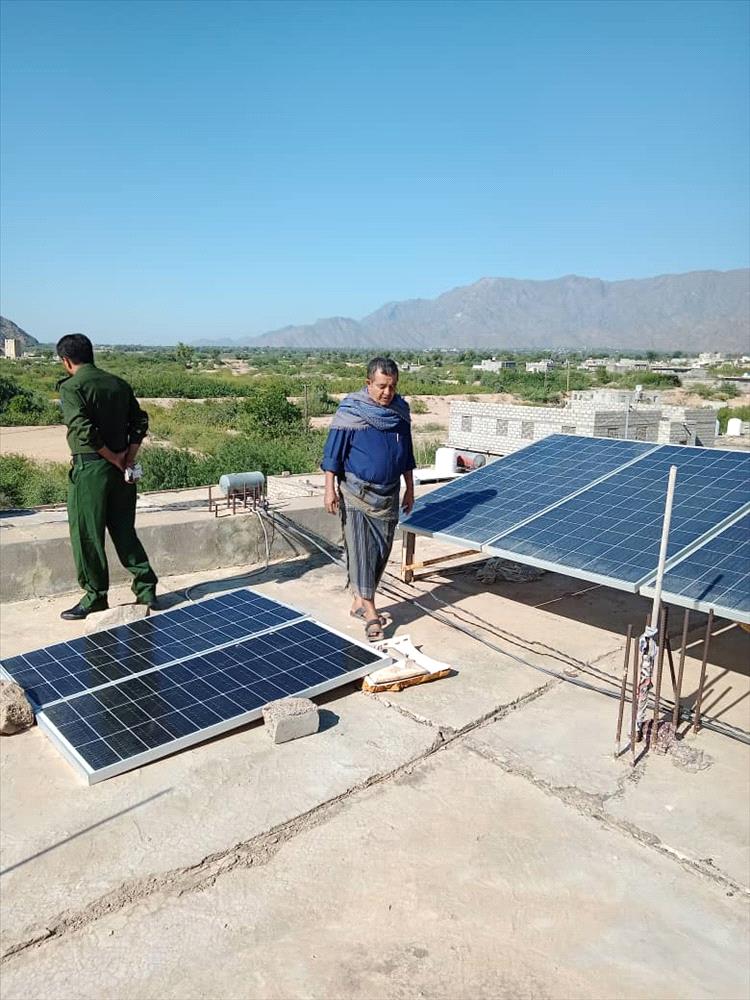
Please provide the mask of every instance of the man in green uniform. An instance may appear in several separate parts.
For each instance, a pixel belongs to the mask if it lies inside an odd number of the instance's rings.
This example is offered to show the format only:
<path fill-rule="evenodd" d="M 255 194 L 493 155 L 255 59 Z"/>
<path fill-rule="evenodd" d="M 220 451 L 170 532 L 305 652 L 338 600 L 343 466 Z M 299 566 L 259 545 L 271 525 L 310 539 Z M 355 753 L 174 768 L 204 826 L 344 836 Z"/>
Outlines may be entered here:
<path fill-rule="evenodd" d="M 58 383 L 68 444 L 72 453 L 68 495 L 68 517 L 71 542 L 79 583 L 85 594 L 77 605 L 61 614 L 65 620 L 79 620 L 108 607 L 109 572 L 105 551 L 105 527 L 109 532 L 120 561 L 134 577 L 132 588 L 139 603 L 155 607 L 157 578 L 135 531 L 136 485 L 125 478 L 126 470 L 133 467 L 135 457 L 148 428 L 148 416 L 139 406 L 130 385 L 123 380 L 95 366 L 92 343 L 85 335 L 73 334 L 64 336 L 56 345 L 57 353 L 68 375 Z"/>

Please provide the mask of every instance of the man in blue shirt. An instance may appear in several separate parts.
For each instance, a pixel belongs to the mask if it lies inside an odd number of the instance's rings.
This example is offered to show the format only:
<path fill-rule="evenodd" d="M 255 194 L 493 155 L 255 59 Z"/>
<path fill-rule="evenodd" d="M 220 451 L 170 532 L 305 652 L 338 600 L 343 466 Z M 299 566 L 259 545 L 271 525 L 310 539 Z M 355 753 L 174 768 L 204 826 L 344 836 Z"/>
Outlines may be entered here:
<path fill-rule="evenodd" d="M 383 639 L 383 621 L 374 604 L 375 593 L 389 558 L 399 514 L 400 479 L 404 478 L 405 490 L 400 509 L 409 514 L 414 502 L 413 471 L 415 467 L 409 406 L 396 392 L 399 374 L 397 364 L 391 359 L 379 357 L 368 362 L 366 386 L 343 399 L 331 423 L 321 466 L 325 473 L 325 508 L 331 514 L 341 514 L 347 557 L 349 583 L 354 593 L 351 615 L 364 620 L 366 635 L 371 642 Z"/>

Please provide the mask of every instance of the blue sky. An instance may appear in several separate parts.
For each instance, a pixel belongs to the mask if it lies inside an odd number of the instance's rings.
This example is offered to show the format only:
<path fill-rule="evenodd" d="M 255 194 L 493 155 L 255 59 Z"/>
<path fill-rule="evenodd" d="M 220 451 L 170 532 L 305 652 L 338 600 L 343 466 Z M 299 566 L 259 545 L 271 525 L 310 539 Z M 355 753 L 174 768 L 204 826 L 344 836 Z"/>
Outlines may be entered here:
<path fill-rule="evenodd" d="M 6 0 L 2 4 L 2 312 L 43 341 L 77 329 L 102 342 L 172 342 L 203 337 L 229 339 L 330 315 L 362 316 L 390 300 L 432 296 L 488 275 L 545 279 L 573 273 L 612 279 L 748 265 L 748 4 L 731 2 L 359 2 L 45 2 Z"/>

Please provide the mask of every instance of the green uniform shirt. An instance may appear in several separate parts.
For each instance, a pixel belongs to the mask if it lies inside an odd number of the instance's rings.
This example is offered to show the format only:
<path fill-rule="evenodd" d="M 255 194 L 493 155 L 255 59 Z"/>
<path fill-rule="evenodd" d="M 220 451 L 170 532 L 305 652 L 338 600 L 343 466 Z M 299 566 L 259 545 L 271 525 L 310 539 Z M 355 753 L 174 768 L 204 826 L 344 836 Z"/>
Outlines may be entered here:
<path fill-rule="evenodd" d="M 75 374 L 58 382 L 62 408 L 63 420 L 68 429 L 67 440 L 72 454 L 96 452 L 104 446 L 115 452 L 122 452 L 131 444 L 140 444 L 148 430 L 148 415 L 140 407 L 129 384 L 122 379 L 98 368 L 93 364 L 80 365 Z"/>

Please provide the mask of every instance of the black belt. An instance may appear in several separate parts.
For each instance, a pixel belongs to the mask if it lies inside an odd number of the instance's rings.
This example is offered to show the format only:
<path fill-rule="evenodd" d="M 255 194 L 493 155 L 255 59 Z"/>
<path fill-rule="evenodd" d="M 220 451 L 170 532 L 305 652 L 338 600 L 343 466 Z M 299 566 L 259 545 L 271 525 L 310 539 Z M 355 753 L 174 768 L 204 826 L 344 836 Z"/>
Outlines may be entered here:
<path fill-rule="evenodd" d="M 83 464 L 94 461 L 104 460 L 102 456 L 96 452 L 89 453 L 83 453 L 73 454 L 71 457 L 71 464 Z"/>

